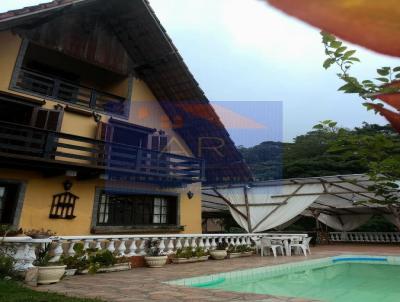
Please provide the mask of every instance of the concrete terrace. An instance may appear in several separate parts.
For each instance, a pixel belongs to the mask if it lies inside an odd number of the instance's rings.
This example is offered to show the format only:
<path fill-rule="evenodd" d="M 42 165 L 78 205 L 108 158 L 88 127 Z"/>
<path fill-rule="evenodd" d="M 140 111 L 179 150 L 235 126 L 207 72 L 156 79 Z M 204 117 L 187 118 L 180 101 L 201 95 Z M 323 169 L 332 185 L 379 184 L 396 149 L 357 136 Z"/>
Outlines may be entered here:
<path fill-rule="evenodd" d="M 36 290 L 62 293 L 66 295 L 101 299 L 105 301 L 125 302 L 134 301 L 172 301 L 176 302 L 193 301 L 232 301 L 299 302 L 308 300 L 296 298 L 282 298 L 263 295 L 229 292 L 224 291 L 181 287 L 164 284 L 162 282 L 178 279 L 237 270 L 304 260 L 320 258 L 344 254 L 396 255 L 400 255 L 400 246 L 386 245 L 333 244 L 329 245 L 319 246 L 312 248 L 312 255 L 306 258 L 302 256 L 294 256 L 290 257 L 280 256 L 275 259 L 271 256 L 263 257 L 256 256 L 215 261 L 211 260 L 203 263 L 181 264 L 171 264 L 159 269 L 154 269 L 142 267 L 133 269 L 129 271 L 102 274 L 67 277 L 57 284 L 37 287 Z"/>

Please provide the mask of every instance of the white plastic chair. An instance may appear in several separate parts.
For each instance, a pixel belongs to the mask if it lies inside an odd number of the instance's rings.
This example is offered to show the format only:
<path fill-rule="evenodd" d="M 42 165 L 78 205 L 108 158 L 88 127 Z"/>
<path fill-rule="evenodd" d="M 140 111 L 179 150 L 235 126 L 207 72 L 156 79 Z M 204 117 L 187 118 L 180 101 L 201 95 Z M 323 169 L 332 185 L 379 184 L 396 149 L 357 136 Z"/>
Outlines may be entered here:
<path fill-rule="evenodd" d="M 261 239 L 257 237 L 251 237 L 251 239 L 255 244 L 255 250 L 257 255 L 258 253 L 259 249 L 262 256 L 262 248 Z"/>
<path fill-rule="evenodd" d="M 302 238 L 294 237 L 296 238 L 292 238 L 289 244 L 289 248 L 290 254 L 291 255 L 292 248 L 298 249 L 299 247 L 303 252 L 305 257 L 306 255 L 307 257 L 307 249 L 309 252 L 309 242 L 311 239 L 311 237 L 307 238 Z"/>
<path fill-rule="evenodd" d="M 272 250 L 274 257 L 277 257 L 277 251 L 280 250 L 282 255 L 284 255 L 283 251 L 283 247 L 282 244 L 278 244 L 272 243 L 271 239 L 265 238 L 261 238 L 261 256 L 265 255 L 264 254 L 264 250 L 265 248 L 270 249 Z"/>

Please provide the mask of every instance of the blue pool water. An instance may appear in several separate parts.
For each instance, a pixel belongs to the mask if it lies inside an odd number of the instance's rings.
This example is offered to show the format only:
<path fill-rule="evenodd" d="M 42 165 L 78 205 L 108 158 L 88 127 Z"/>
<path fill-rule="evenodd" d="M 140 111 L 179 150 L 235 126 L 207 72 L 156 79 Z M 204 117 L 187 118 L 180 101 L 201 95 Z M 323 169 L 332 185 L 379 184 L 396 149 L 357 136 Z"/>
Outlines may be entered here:
<path fill-rule="evenodd" d="M 313 299 L 330 302 L 400 302 L 400 257 L 371 257 L 367 256 L 357 257 L 348 256 L 307 261 L 301 263 L 281 265 L 200 277 L 174 281 L 169 283 L 209 289 L 219 289 L 228 291 L 252 293 Z"/>

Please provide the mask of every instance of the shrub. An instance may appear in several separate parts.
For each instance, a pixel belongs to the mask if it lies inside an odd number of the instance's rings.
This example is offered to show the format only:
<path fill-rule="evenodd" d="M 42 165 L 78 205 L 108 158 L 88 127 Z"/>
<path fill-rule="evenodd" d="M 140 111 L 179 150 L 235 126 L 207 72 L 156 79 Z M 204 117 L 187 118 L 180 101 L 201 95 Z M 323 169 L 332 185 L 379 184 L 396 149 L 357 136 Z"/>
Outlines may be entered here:
<path fill-rule="evenodd" d="M 184 258 L 188 259 L 192 257 L 193 257 L 193 255 L 192 248 L 190 247 L 186 247 L 182 249 L 178 249 L 175 255 L 178 258 Z"/>
<path fill-rule="evenodd" d="M 15 274 L 14 269 L 14 260 L 12 257 L 2 254 L 0 254 L 0 279 L 2 279 L 6 277 L 14 277 Z"/>
<path fill-rule="evenodd" d="M 226 250 L 228 246 L 229 245 L 225 242 L 219 242 L 217 245 L 216 250 Z"/>

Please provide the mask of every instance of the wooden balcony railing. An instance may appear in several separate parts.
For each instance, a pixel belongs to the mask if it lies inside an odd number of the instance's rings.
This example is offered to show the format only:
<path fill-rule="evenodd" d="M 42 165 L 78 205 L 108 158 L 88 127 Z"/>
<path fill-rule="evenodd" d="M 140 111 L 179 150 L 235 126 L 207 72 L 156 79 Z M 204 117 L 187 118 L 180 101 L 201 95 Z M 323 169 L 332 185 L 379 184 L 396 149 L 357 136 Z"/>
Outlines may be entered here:
<path fill-rule="evenodd" d="M 21 68 L 18 73 L 14 86 L 19 89 L 55 99 L 65 102 L 95 110 L 126 117 L 128 108 L 128 102 L 125 98 L 108 93 L 100 91 L 70 82 L 62 80 L 40 73 L 36 71 L 32 71 L 27 69 Z"/>
<path fill-rule="evenodd" d="M 36 162 L 40 160 L 44 162 L 57 163 L 95 169 L 105 171 L 101 173 L 111 172 L 149 177 L 160 182 L 167 181 L 190 183 L 202 181 L 204 176 L 204 162 L 200 159 L 140 148 L 133 146 L 98 140 L 69 134 L 41 129 L 23 125 L 0 121 L 0 157 L 31 159 Z"/>

